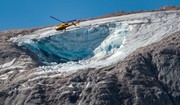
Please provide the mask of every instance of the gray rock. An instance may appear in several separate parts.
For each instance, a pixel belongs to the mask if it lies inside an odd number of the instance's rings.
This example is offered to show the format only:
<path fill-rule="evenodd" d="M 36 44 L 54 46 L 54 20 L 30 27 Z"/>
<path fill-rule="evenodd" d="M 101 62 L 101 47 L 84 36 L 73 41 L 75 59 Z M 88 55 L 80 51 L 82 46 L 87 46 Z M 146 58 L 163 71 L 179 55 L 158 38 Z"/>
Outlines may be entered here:
<path fill-rule="evenodd" d="M 57 74 L 55 73 L 50 73 L 46 75 L 51 77 L 50 78 L 46 77 L 41 78 L 41 75 L 32 75 L 36 66 L 31 58 L 25 53 L 14 47 L 12 43 L 8 42 L 8 39 L 21 33 L 31 32 L 34 30 L 32 29 L 25 31 L 11 31 L 0 33 L 3 38 L 1 42 L 0 51 L 0 63 L 3 64 L 17 58 L 17 62 L 23 61 L 24 63 L 30 62 L 24 65 L 24 71 L 20 71 L 20 68 L 0 69 L 0 75 L 8 74 L 9 79 L 0 79 L 0 105 L 67 105 L 180 105 L 180 48 L 180 31 L 177 32 L 162 40 L 158 42 L 142 48 L 139 48 L 124 60 L 110 66 L 99 69 L 92 68 L 85 70 L 80 70 L 73 74 L 66 76 L 52 76 Z M 39 76 L 39 78 L 35 77 Z"/>

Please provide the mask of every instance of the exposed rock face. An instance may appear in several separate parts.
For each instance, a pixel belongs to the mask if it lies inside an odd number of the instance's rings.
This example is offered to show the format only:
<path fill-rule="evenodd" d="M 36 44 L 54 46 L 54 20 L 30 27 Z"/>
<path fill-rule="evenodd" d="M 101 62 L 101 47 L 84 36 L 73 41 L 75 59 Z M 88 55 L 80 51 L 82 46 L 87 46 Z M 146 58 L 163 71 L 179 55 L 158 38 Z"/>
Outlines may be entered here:
<path fill-rule="evenodd" d="M 138 49 L 129 56 L 122 61 L 117 63 L 110 66 L 99 69 L 94 68 L 90 68 L 86 70 L 80 70 L 72 74 L 66 75 L 59 74 L 58 72 L 51 72 L 44 75 L 38 74 L 34 68 L 39 65 L 34 62 L 33 58 L 32 58 L 23 51 L 22 51 L 12 44 L 9 40 L 12 37 L 22 34 L 22 35 L 33 32 L 38 29 L 26 29 L 24 30 L 16 30 L 4 32 L 0 32 L 1 39 L 0 40 L 0 105 L 180 105 L 180 40 L 180 30 L 173 34 L 156 43 Z M 24 62 L 15 67 L 10 65 L 14 63 L 18 63 L 20 62 Z"/>
<path fill-rule="evenodd" d="M 49 105 L 87 105 L 179 105 L 180 103 L 180 64 L 180 30 L 174 34 L 167 38 L 166 38 L 159 42 L 137 50 L 123 61 L 105 68 L 95 69 L 81 70 L 75 73 L 68 76 L 59 76 L 46 78 L 42 78 L 32 79 L 33 77 L 28 76 L 29 73 L 34 71 L 29 68 L 29 70 L 25 72 L 17 72 L 13 68 L 5 71 L 1 69 L 0 73 L 14 71 L 10 76 L 8 80 L 1 80 L 0 85 L 0 105 L 32 105 L 36 104 Z M 10 58 L 22 56 L 20 51 L 16 49 L 8 43 L 9 45 L 2 41 L 1 44 L 1 63 L 4 62 Z M 14 33 L 8 34 L 13 36 L 17 34 L 13 32 Z M 3 49 L 5 45 L 5 48 L 10 47 L 7 49 Z M 6 33 L 4 37 L 8 37 Z M 4 54 L 6 55 L 4 58 Z"/>
<path fill-rule="evenodd" d="M 32 32 L 38 29 L 41 29 L 39 28 L 34 28 L 30 29 L 21 29 L 6 31 L 0 32 L 0 37 L 1 35 L 0 42 L 0 64 L 3 64 L 12 60 L 15 58 L 17 58 L 23 55 L 23 52 L 17 49 L 9 40 L 11 38 L 16 36 L 20 34 L 24 35 Z"/>
<path fill-rule="evenodd" d="M 180 105 L 180 78 L 179 80 L 180 72 L 179 74 L 180 66 L 180 41 L 179 43 L 180 36 L 180 32 L 178 32 L 173 35 L 167 38 L 166 38 L 159 42 L 148 46 L 146 48 L 142 48 L 136 51 L 124 61 L 117 64 L 110 66 L 112 67 L 107 67 L 100 70 L 94 70 L 90 71 L 85 77 L 87 78 L 88 86 L 91 82 L 92 87 L 84 89 L 80 96 L 80 104 L 92 104 L 105 105 L 103 104 L 112 105 L 169 105 Z M 84 81 L 83 77 L 79 76 L 81 74 L 75 74 L 76 79 L 82 78 Z M 79 83 L 79 80 L 74 81 Z"/>
<path fill-rule="evenodd" d="M 98 17 L 94 18 L 91 19 L 93 19 L 104 18 L 118 16 L 126 15 L 131 14 L 139 13 L 148 12 L 161 11 L 174 10 L 180 10 L 180 7 L 178 6 L 165 6 L 156 10 L 144 10 L 132 12 L 128 12 L 120 11 L 110 14 Z"/>

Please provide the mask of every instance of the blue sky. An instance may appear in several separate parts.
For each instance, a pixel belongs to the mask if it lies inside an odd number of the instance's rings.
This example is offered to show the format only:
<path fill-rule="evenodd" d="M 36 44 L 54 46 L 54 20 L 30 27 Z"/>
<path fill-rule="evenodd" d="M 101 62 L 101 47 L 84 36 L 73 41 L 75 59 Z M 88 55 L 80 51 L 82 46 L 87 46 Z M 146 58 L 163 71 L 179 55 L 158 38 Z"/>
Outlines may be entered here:
<path fill-rule="evenodd" d="M 49 16 L 53 16 L 58 18 L 61 20 L 66 21 L 76 19 L 82 19 L 91 18 L 108 14 L 119 11 L 128 11 L 126 12 L 141 10 L 150 10 L 159 8 L 163 6 L 169 5 L 173 5 L 180 6 L 180 0 L 1 0 L 0 3 L 0 30 L 5 30 L 21 28 L 26 28 L 44 26 L 59 24 L 58 22 L 50 18 L 49 17 Z"/>

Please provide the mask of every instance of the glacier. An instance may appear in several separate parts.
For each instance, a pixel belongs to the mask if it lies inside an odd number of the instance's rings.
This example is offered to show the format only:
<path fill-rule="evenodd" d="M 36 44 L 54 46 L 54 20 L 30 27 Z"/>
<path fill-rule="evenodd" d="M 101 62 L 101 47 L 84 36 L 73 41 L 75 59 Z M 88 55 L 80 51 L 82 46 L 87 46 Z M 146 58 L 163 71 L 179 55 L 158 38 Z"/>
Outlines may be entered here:
<path fill-rule="evenodd" d="M 61 72 L 73 72 L 80 69 L 91 68 L 99 68 L 107 66 L 122 60 L 138 48 L 146 46 L 152 43 L 156 42 L 180 29 L 180 11 L 175 11 L 151 12 L 127 15 L 114 17 L 92 20 L 85 21 L 81 22 L 78 26 L 73 26 L 69 27 L 66 31 L 56 31 L 54 26 L 41 29 L 27 35 L 20 35 L 17 37 L 11 38 L 10 42 L 11 41 L 16 44 L 23 49 L 27 50 L 33 56 L 40 62 L 45 65 L 37 68 L 39 73 L 46 72 L 52 72 L 56 71 Z"/>

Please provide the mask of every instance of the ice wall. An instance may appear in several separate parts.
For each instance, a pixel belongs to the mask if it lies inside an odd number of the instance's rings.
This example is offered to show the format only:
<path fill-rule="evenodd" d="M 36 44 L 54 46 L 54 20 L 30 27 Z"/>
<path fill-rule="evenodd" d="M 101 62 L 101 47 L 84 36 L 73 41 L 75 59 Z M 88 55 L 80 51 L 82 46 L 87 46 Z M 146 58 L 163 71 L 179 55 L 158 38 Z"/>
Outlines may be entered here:
<path fill-rule="evenodd" d="M 176 11 L 169 11 L 151 12 L 135 14 L 127 15 L 123 16 L 100 19 L 81 22 L 80 25 L 76 26 L 69 27 L 65 32 L 53 30 L 56 28 L 54 27 L 50 27 L 39 30 L 32 33 L 33 34 L 23 36 L 21 35 L 10 40 L 12 41 L 25 50 L 40 62 L 50 66 L 44 66 L 40 67 L 40 70 L 61 71 L 74 71 L 80 69 L 91 68 L 95 68 L 107 66 L 122 60 L 138 48 L 143 47 L 155 42 L 159 41 L 163 38 L 168 36 L 177 31 L 180 30 L 180 11 L 178 10 Z"/>
<path fill-rule="evenodd" d="M 41 62 L 44 63 L 50 63 L 54 62 L 61 63 L 65 63 L 69 61 L 73 61 L 86 60 L 94 58 L 97 58 L 93 60 L 99 60 L 107 57 L 111 53 L 112 53 L 120 47 L 126 35 L 130 30 L 129 25 L 120 23 L 121 22 L 116 22 L 118 23 L 106 23 L 89 27 L 86 27 L 63 32 L 59 33 L 48 33 L 52 35 L 38 39 L 34 38 L 31 39 L 21 40 L 18 42 L 22 44 L 19 46 L 21 46 L 30 52 L 36 58 Z M 41 31 L 37 34 L 42 34 L 47 31 Z"/>

